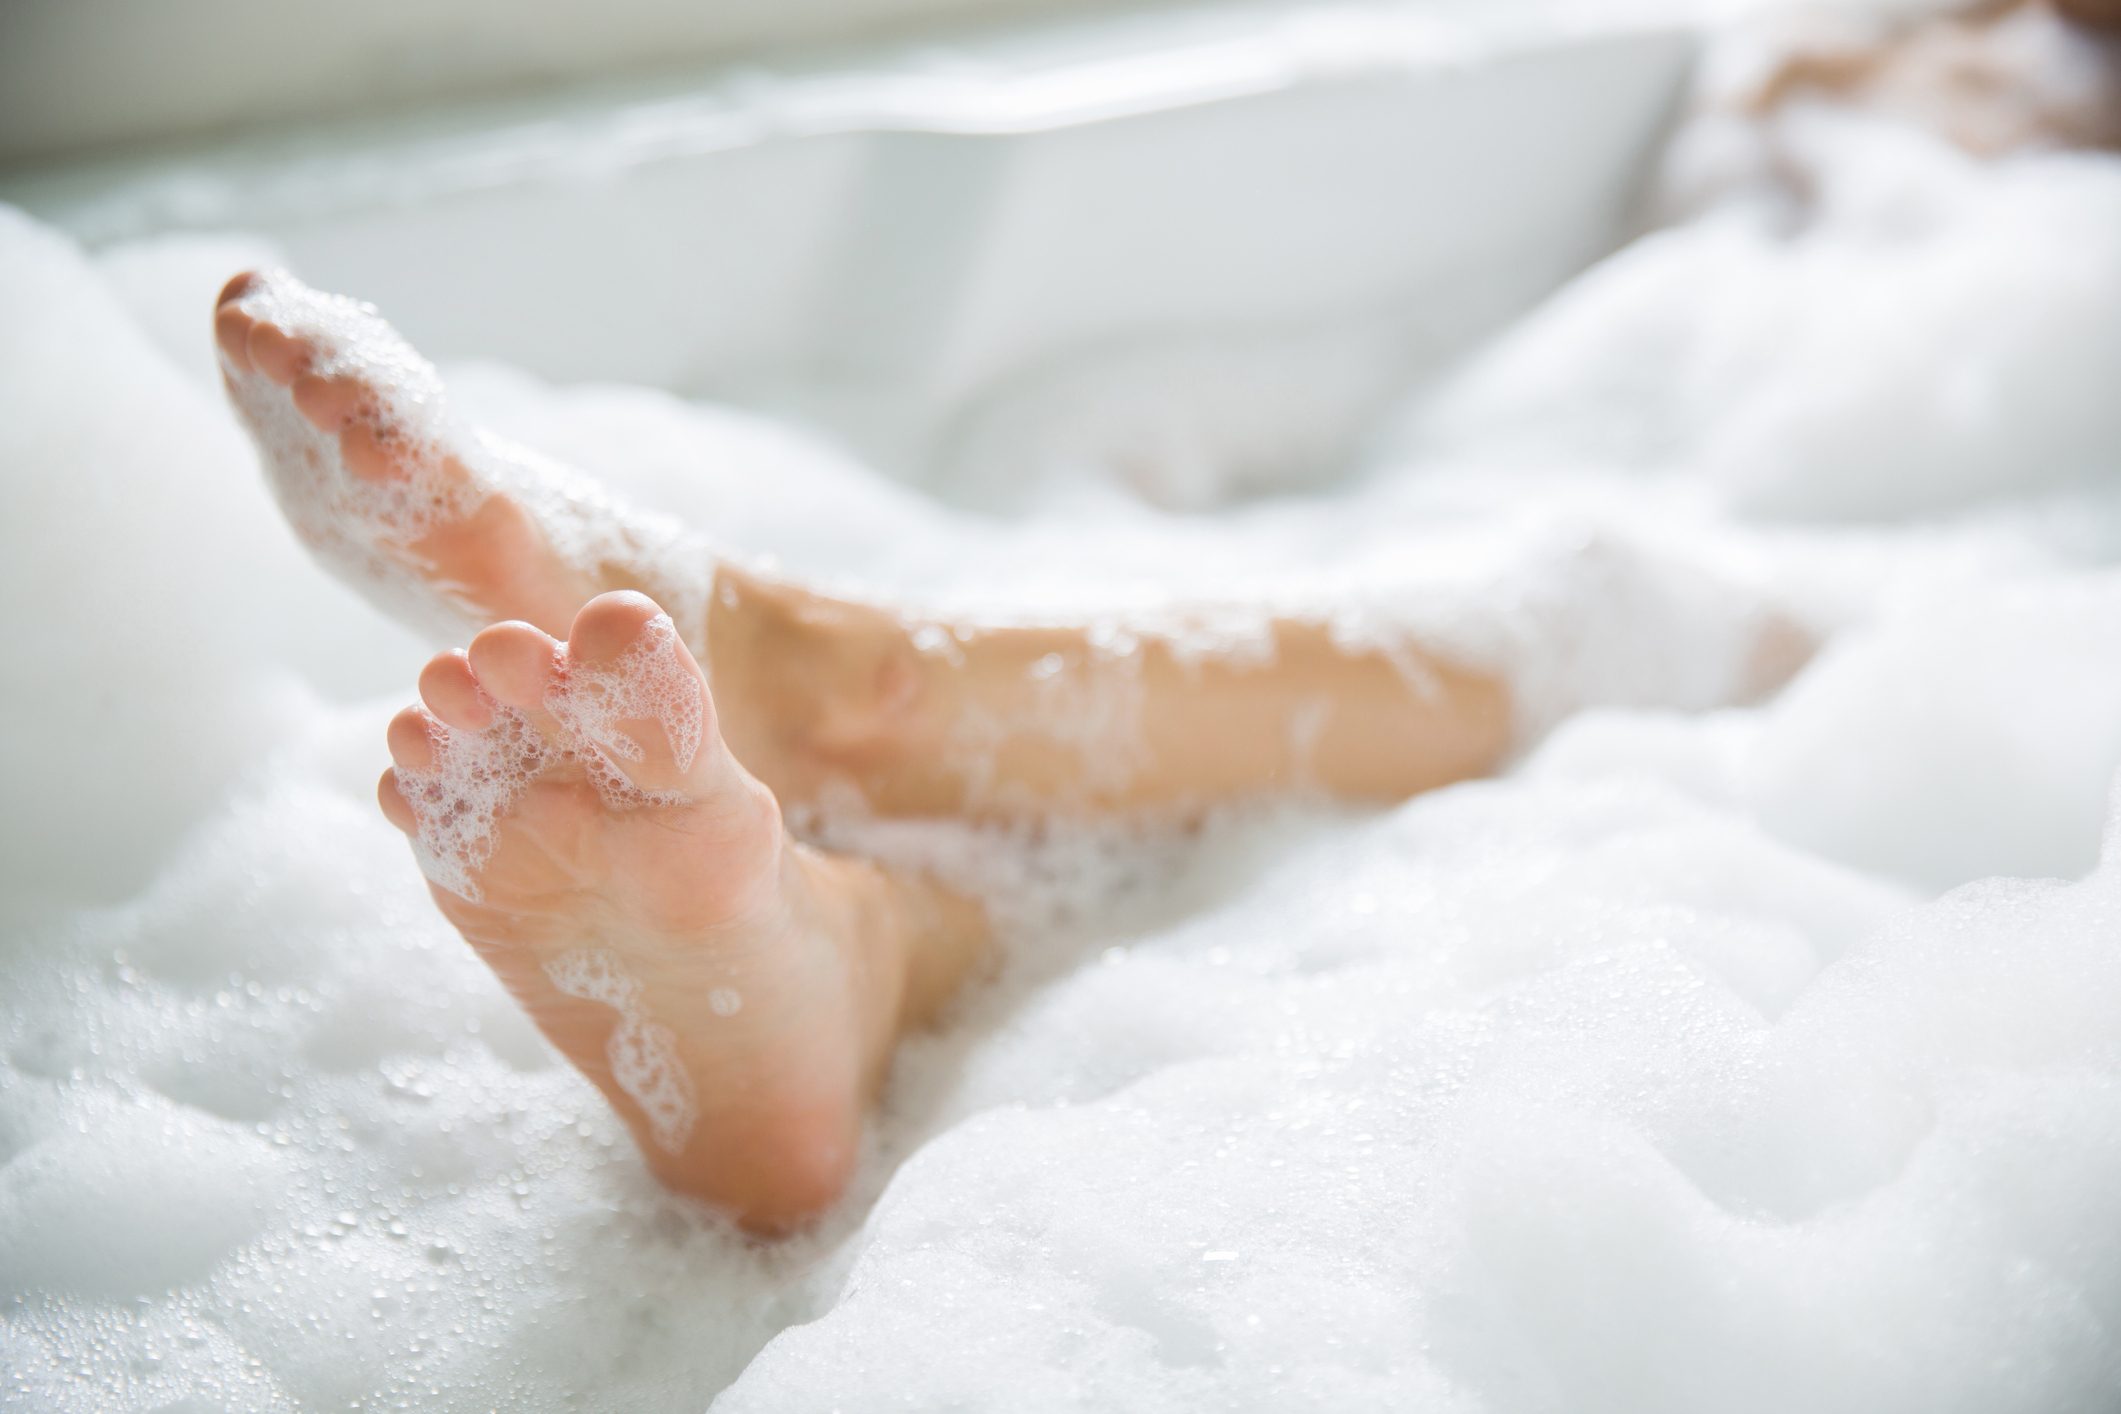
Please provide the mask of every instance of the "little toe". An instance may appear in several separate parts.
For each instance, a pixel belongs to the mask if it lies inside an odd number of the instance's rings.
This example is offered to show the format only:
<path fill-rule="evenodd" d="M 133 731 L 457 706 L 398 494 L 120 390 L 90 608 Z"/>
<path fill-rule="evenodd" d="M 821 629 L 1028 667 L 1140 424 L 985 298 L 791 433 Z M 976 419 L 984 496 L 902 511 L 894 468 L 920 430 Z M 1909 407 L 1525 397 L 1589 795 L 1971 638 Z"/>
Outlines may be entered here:
<path fill-rule="evenodd" d="M 432 658 L 420 674 L 418 689 L 423 702 L 436 717 L 448 726 L 467 731 L 483 730 L 495 721 L 491 700 L 482 690 L 463 651 L 451 651 Z"/>
<path fill-rule="evenodd" d="M 529 623 L 510 621 L 483 629 L 473 640 L 467 652 L 468 664 L 478 684 L 495 700 L 520 709 L 541 709 L 553 679 L 558 643 Z"/>
<path fill-rule="evenodd" d="M 284 386 L 289 384 L 308 367 L 311 355 L 308 344 L 269 323 L 259 322 L 254 324 L 248 336 L 247 349 L 251 364 L 275 383 Z"/>
<path fill-rule="evenodd" d="M 368 390 L 358 381 L 344 377 L 328 378 L 309 373 L 296 378 L 290 390 L 291 398 L 300 412 L 319 430 L 328 433 L 340 433 L 369 398 Z"/>
<path fill-rule="evenodd" d="M 399 766 L 420 769 L 431 768 L 434 760 L 434 720 L 422 707 L 406 707 L 394 717 L 388 727 L 387 740 L 392 759 Z"/>
<path fill-rule="evenodd" d="M 402 833 L 413 834 L 417 828 L 417 818 L 398 782 L 395 769 L 386 769 L 379 779 L 377 791 L 378 804 L 387 820 Z"/>

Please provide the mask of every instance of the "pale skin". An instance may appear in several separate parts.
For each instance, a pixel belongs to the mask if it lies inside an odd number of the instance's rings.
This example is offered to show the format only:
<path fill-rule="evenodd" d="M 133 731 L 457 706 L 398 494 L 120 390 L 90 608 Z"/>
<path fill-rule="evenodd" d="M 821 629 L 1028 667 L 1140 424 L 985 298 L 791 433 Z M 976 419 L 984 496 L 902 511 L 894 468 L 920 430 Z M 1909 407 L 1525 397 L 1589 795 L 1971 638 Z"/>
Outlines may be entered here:
<path fill-rule="evenodd" d="M 437 904 L 557 1046 L 611 1100 L 659 1178 L 763 1233 L 788 1232 L 831 1206 L 850 1180 L 863 1123 L 900 1036 L 935 1019 L 991 948 L 981 906 L 927 877 L 804 844 L 787 831 L 783 811 L 854 796 L 881 816 L 1187 815 L 1229 801 L 1294 794 L 1381 804 L 1491 771 L 1512 748 L 1510 689 L 1498 677 L 1405 644 L 1352 648 L 1320 621 L 1261 617 L 1249 653 L 1200 657 L 1145 629 L 1115 653 L 1110 623 L 992 628 L 832 596 L 725 564 L 716 568 L 702 623 L 677 626 L 683 640 L 711 645 L 703 663 L 674 638 L 656 641 L 700 698 L 703 741 L 687 762 L 649 720 L 620 723 L 636 750 L 607 763 L 661 803 L 614 806 L 573 759 L 554 760 L 505 810 L 476 878 L 477 900 L 431 883 Z M 420 673 L 419 702 L 393 719 L 378 801 L 392 824 L 413 835 L 422 822 L 405 790 L 448 734 L 490 731 L 498 706 L 521 711 L 533 732 L 558 741 L 550 694 L 574 675 L 617 670 L 660 615 L 647 565 L 572 562 L 504 489 L 409 541 L 383 545 L 402 582 L 491 625 Z M 278 325 L 248 307 L 262 277 L 239 275 L 221 293 L 214 330 L 227 375 L 289 403 L 354 476 L 383 484 L 407 475 L 404 440 L 358 410 L 376 404 L 362 369 L 318 377 L 316 331 Z M 692 1109 L 680 1131 L 658 1121 L 613 1062 L 629 1024 L 666 1038 Z M 563 988 L 550 970 L 588 950 L 624 969 L 634 1014 Z M 1870 84 L 1892 57 L 1840 67 L 1794 64 L 1780 88 Z M 2062 6 L 2080 24 L 2121 21 L 2108 0 Z M 1771 686 L 1802 660 L 1787 644 L 1761 646 L 1781 662 L 1756 685 Z M 1081 710 L 1096 701 L 1125 703 L 1117 714 Z M 445 448 L 444 475 L 469 475 Z"/>

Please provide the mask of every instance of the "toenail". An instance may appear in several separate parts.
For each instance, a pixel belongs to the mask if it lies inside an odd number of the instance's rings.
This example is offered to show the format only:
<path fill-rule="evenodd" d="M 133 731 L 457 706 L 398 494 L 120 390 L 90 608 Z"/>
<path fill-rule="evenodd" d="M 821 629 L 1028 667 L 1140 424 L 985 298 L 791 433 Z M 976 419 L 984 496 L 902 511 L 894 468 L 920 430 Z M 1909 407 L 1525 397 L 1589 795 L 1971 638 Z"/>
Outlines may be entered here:
<path fill-rule="evenodd" d="M 226 304 L 242 297 L 253 290 L 259 284 L 259 278 L 255 271 L 245 271 L 231 278 L 223 287 L 216 301 L 217 306 Z"/>

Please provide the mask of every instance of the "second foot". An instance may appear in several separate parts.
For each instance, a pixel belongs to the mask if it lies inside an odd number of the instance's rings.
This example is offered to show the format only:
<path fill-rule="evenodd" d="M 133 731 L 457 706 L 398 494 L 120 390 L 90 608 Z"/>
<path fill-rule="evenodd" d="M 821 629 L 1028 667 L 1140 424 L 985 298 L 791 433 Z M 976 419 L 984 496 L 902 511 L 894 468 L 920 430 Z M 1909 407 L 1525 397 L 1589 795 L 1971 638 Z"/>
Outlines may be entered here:
<path fill-rule="evenodd" d="M 398 617 L 452 629 L 515 617 L 563 633 L 575 611 L 602 589 L 651 587 L 692 630 L 701 618 L 712 557 L 672 522 L 616 507 L 588 480 L 480 430 L 454 422 L 437 372 L 367 305 L 310 289 L 282 271 L 239 274 L 224 287 L 215 310 L 215 334 L 228 393 L 257 446 L 283 510 L 302 539 L 333 569 Z"/>
<path fill-rule="evenodd" d="M 528 623 L 500 623 L 429 664 L 420 681 L 422 703 L 393 720 L 389 744 L 396 764 L 379 785 L 384 813 L 412 838 L 442 910 L 569 1059 L 597 1084 L 628 1122 L 653 1170 L 669 1185 L 726 1209 L 756 1230 L 781 1231 L 821 1211 L 841 1192 L 856 1162 L 863 1116 L 902 1029 L 935 1011 L 981 948 L 984 924 L 976 907 L 930 883 L 808 848 L 787 837 L 775 798 L 735 760 L 722 739 L 705 678 L 667 616 L 645 595 L 603 594 L 580 611 L 563 643 Z"/>

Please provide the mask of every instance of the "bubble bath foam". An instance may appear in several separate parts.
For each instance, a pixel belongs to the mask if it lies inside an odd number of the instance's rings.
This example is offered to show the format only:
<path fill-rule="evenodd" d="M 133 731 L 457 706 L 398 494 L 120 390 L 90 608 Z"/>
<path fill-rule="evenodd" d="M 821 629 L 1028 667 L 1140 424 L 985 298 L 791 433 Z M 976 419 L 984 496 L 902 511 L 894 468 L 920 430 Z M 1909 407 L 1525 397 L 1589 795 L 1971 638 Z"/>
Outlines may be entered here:
<path fill-rule="evenodd" d="M 1782 135 L 1815 177 L 1797 221 L 1727 133 L 1687 128 L 1669 154 L 1696 178 L 1692 212 L 1594 261 L 1596 203 L 1574 210 L 1578 271 L 1536 300 L 1533 274 L 1493 336 L 1415 357 L 1401 330 L 1273 322 L 1267 290 L 1220 332 L 1203 303 L 1182 338 L 1127 342 L 1026 383 L 1054 309 L 995 311 L 986 351 L 924 369 L 927 427 L 886 426 L 814 404 L 831 438 L 758 413 L 581 376 L 683 386 L 652 300 L 537 304 L 511 325 L 469 272 L 462 308 L 374 213 L 255 223 L 265 236 L 72 231 L 0 210 L 0 579 L 8 608 L 0 1016 L 0 1404 L 38 1410 L 1062 1408 L 1479 1411 L 2105 1411 L 2121 1376 L 2121 821 L 2111 792 L 2121 750 L 2121 161 L 2052 154 L 1978 165 L 1890 123 L 1818 112 Z M 1350 635 L 1417 632 L 1518 674 L 1527 744 L 1502 773 L 1370 815 L 1239 811 L 1178 839 L 1146 831 L 999 833 L 823 821 L 839 842 L 926 863 L 987 892 L 1005 926 L 1000 973 L 899 1054 L 853 1193 L 815 1232 L 764 1247 L 658 1189 L 606 1104 L 543 1040 L 433 909 L 420 870 L 372 804 L 385 727 L 427 652 L 305 557 L 264 485 L 211 366 L 204 311 L 230 270 L 281 258 L 321 285 L 339 257 L 403 282 L 345 282 L 438 356 L 457 410 L 787 573 L 988 613 L 1143 614 L 1243 590 L 1337 608 Z M 587 948 L 555 980 L 620 1014 L 617 1057 L 674 1140 L 693 1111 L 626 976 Z M 1798 617 L 1824 646 L 1771 701 L 1707 711 L 1762 606 Z M 1011 161 L 1095 164 L 1089 145 L 1151 129 L 1018 123 Z M 948 471 L 944 504 L 868 468 L 893 452 Z M 449 790 L 498 800 L 523 766 L 468 760 Z M 416 208 L 500 240 L 486 195 Z M 1327 425 L 1358 417 L 1342 475 L 1312 479 Z M 476 821 L 427 851 L 442 872 L 476 858 Z M 585 744 L 616 705 L 587 683 L 573 709 Z M 1330 307 L 1330 273 L 1304 268 L 1282 292 Z M 682 701 L 653 703 L 679 750 L 699 726 Z M 1580 79 L 1643 81 L 1606 52 Z M 735 302 L 729 323 L 757 338 L 765 305 Z"/>

